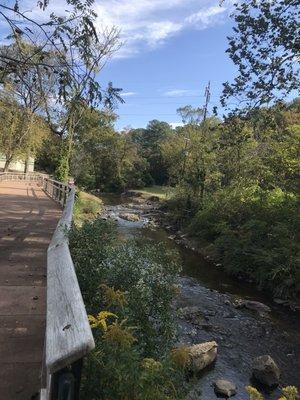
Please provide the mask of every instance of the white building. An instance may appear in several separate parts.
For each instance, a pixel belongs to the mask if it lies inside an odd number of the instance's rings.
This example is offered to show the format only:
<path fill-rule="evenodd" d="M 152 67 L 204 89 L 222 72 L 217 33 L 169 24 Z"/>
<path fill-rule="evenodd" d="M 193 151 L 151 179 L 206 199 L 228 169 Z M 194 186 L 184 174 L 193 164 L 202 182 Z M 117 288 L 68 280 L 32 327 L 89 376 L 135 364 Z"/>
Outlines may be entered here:
<path fill-rule="evenodd" d="M 17 161 L 12 161 L 9 166 L 9 170 L 11 171 L 24 172 L 25 170 L 25 161 L 19 160 L 15 160 Z M 32 157 L 29 158 L 28 172 L 33 172 L 34 170 L 34 158 Z M 0 171 L 4 169 L 5 163 L 5 157 L 4 155 L 0 153 Z"/>

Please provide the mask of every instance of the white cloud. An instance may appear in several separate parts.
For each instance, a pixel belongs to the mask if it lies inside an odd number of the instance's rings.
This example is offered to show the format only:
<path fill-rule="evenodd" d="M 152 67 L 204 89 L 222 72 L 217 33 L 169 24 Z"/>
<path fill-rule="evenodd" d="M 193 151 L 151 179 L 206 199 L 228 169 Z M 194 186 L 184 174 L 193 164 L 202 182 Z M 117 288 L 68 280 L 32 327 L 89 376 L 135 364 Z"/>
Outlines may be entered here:
<path fill-rule="evenodd" d="M 228 13 L 226 12 L 231 7 L 233 0 L 226 0 L 221 8 L 219 5 L 219 0 L 95 0 L 94 8 L 98 16 L 96 25 L 100 31 L 105 27 L 110 27 L 115 26 L 120 29 L 123 45 L 114 57 L 118 58 L 131 57 L 145 51 L 154 49 L 162 45 L 171 37 L 187 29 L 205 29 L 210 26 L 220 23 Z M 45 12 L 41 13 L 40 9 L 37 6 L 36 0 L 24 0 L 23 6 L 28 10 L 28 16 L 33 17 L 46 18 L 52 12 L 62 16 L 68 7 L 65 0 L 60 1 L 56 0 L 51 1 Z"/>
<path fill-rule="evenodd" d="M 195 25 L 199 28 L 205 29 L 206 28 L 218 22 L 219 21 L 217 17 L 218 17 L 226 11 L 227 10 L 223 7 L 217 6 L 213 6 L 206 9 L 200 10 L 200 11 L 193 14 L 192 14 L 186 18 L 186 23 L 188 24 Z"/>
<path fill-rule="evenodd" d="M 165 93 L 162 94 L 167 97 L 180 97 L 182 96 L 195 95 L 199 93 L 195 90 L 185 89 L 174 89 L 163 92 Z"/>
<path fill-rule="evenodd" d="M 123 97 L 129 97 L 133 96 L 137 94 L 136 92 L 122 92 L 121 95 Z"/>
<path fill-rule="evenodd" d="M 162 21 L 158 22 L 155 22 L 150 24 L 147 30 L 148 30 L 147 41 L 150 46 L 155 47 L 160 44 L 164 42 L 167 38 L 174 34 L 178 32 L 182 29 L 182 25 L 180 23 L 176 23 L 169 21 Z"/>
<path fill-rule="evenodd" d="M 173 129 L 177 127 L 181 127 L 185 125 L 181 122 L 172 122 L 168 124 L 173 128 Z"/>
<path fill-rule="evenodd" d="M 154 49 L 162 45 L 171 37 L 181 32 L 186 29 L 204 29 L 215 24 L 219 24 L 226 14 L 227 9 L 231 6 L 232 0 L 228 0 L 221 8 L 219 5 L 219 0 L 96 0 L 96 11 L 98 15 L 98 24 L 99 28 L 106 26 L 116 26 L 120 28 L 121 32 L 121 39 L 124 44 L 115 57 L 120 58 L 134 56 L 142 51 L 150 49 Z"/>

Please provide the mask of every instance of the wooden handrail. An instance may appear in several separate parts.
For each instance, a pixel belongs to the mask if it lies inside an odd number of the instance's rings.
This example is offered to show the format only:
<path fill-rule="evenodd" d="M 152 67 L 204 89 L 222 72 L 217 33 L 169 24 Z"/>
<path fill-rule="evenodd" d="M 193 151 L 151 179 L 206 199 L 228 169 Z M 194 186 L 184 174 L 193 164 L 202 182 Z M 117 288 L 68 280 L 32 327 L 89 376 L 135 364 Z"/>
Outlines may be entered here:
<path fill-rule="evenodd" d="M 0 182 L 3 181 L 18 181 L 22 180 L 29 181 L 40 181 L 46 177 L 48 177 L 48 175 L 40 173 L 32 172 L 25 173 L 23 172 L 0 172 Z"/>
<path fill-rule="evenodd" d="M 72 187 L 67 184 L 48 178 L 44 178 L 42 182 L 43 182 L 43 190 L 52 198 L 59 203 L 64 207 L 71 188 Z"/>
<path fill-rule="evenodd" d="M 69 249 L 68 240 L 66 233 L 70 228 L 72 220 L 73 210 L 75 195 L 75 189 L 71 187 L 63 213 L 48 249 L 47 260 L 47 315 L 46 338 L 46 369 L 51 378 L 47 380 L 51 382 L 48 391 L 48 399 L 55 398 L 55 379 L 53 379 L 55 374 L 71 366 L 76 362 L 88 354 L 95 346 L 94 340 L 88 320 L 84 304 Z"/>

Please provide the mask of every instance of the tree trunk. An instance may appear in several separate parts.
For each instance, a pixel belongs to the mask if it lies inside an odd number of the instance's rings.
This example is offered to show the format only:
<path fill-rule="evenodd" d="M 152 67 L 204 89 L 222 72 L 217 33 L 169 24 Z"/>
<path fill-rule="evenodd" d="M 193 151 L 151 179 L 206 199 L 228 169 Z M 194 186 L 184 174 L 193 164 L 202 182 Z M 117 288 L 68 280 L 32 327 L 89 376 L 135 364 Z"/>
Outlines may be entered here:
<path fill-rule="evenodd" d="M 29 172 L 30 159 L 30 155 L 28 154 L 25 161 L 24 172 L 27 173 Z"/>
<path fill-rule="evenodd" d="M 7 158 L 6 156 L 6 159 L 4 167 L 4 172 L 8 172 L 10 163 L 11 163 L 11 158 Z"/>

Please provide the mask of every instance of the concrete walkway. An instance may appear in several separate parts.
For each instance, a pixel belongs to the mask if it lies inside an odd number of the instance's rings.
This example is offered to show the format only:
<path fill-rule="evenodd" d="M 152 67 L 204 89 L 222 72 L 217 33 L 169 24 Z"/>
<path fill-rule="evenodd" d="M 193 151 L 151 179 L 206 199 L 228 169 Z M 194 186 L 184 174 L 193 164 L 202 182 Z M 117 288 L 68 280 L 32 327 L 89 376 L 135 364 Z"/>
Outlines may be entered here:
<path fill-rule="evenodd" d="M 41 387 L 41 374 L 45 328 L 46 294 L 46 251 L 61 214 L 61 208 L 43 192 L 35 183 L 13 182 L 0 182 L 0 189 L 0 400 L 33 400 Z"/>

